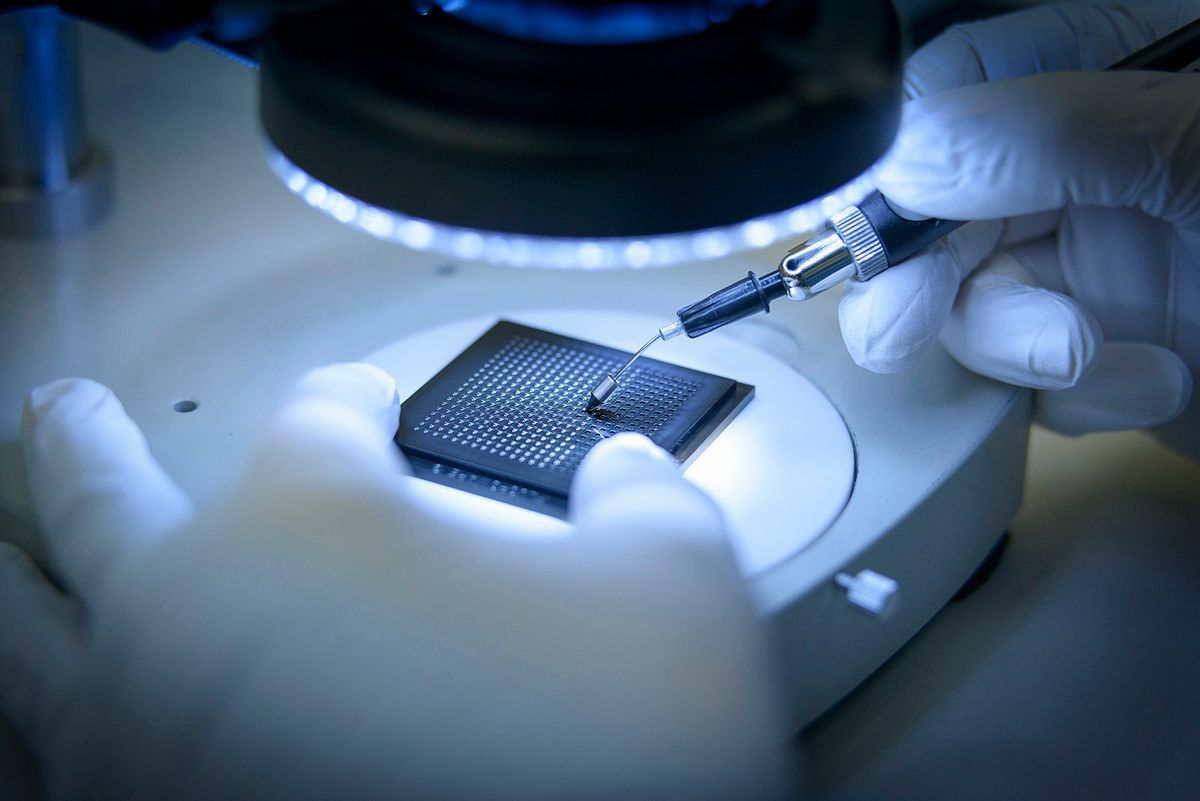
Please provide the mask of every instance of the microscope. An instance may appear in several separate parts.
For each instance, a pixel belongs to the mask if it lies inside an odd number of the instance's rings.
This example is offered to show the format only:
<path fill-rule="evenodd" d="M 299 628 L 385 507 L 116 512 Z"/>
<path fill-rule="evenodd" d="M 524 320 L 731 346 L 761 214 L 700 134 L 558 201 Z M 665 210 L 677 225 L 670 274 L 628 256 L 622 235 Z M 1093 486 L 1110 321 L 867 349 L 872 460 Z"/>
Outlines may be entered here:
<path fill-rule="evenodd" d="M 2 3 L 0 27 L 13 68 L 0 71 L 10 109 L 0 134 L 0 230 L 9 236 L 91 237 L 122 221 L 112 188 L 123 157 L 91 137 L 81 111 L 72 17 L 97 23 L 156 49 L 194 41 L 254 68 L 262 152 L 281 192 L 378 240 L 461 267 L 459 276 L 443 283 L 413 273 L 411 313 L 365 357 L 391 372 L 407 398 L 494 324 L 497 317 L 631 351 L 662 324 L 661 313 L 708 293 L 716 279 L 696 265 L 725 269 L 791 245 L 873 192 L 863 174 L 884 154 L 898 129 L 905 36 L 888 0 L 286 0 L 141 2 Z M 904 376 L 879 376 L 856 368 L 840 344 L 833 306 L 819 302 L 727 327 L 697 343 L 678 336 L 655 351 L 664 360 L 754 385 L 755 395 L 684 473 L 713 496 L 726 515 L 747 586 L 776 643 L 793 722 L 800 727 L 828 708 L 879 667 L 956 594 L 996 549 L 1022 495 L 1030 393 L 974 376 L 937 351 Z M 286 340 L 244 338 L 232 349 L 192 339 L 153 380 L 130 371 L 122 393 L 166 466 L 201 503 L 237 454 L 220 446 L 261 416 L 253 386 L 206 381 L 207 396 L 165 396 L 176 369 L 204 375 L 255 375 L 301 336 Z M 525 531 L 563 534 L 559 520 L 430 483 L 429 502 Z M 337 341 L 351 321 L 304 320 L 306 343 Z M 535 289 L 582 278 L 595 294 L 572 305 Z M 348 278 L 342 292 L 365 306 L 378 291 Z M 243 315 L 282 316 L 268 304 L 247 305 Z M 626 303 L 601 295 L 618 280 Z M 241 306 L 230 303 L 220 309 L 227 325 Z M 286 274 L 263 276 L 299 292 Z M 19 516 L 20 498 L 0 497 Z"/>

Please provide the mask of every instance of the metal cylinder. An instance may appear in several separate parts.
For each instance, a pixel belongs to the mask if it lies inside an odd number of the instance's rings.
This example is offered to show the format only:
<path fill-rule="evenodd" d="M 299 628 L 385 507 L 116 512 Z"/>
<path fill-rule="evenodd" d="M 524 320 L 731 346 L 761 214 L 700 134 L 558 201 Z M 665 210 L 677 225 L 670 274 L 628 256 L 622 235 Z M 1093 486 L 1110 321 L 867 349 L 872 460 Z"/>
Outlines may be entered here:
<path fill-rule="evenodd" d="M 85 230 L 105 216 L 113 202 L 111 159 L 106 149 L 89 139 L 86 129 L 80 75 L 77 25 L 51 8 L 37 8 L 0 15 L 0 234 L 61 237 Z"/>
<path fill-rule="evenodd" d="M 831 288 L 856 274 L 857 265 L 850 250 L 837 232 L 831 228 L 813 234 L 791 250 L 781 263 L 779 270 L 790 298 L 794 300 L 805 300 Z"/>

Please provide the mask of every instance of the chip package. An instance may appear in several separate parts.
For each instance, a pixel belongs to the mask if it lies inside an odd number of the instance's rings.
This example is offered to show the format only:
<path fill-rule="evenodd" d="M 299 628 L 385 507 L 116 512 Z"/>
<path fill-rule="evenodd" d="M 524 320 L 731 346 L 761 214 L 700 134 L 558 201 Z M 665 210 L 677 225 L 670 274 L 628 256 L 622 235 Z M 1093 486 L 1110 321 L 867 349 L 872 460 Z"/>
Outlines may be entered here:
<path fill-rule="evenodd" d="M 622 378 L 620 387 L 604 405 L 588 413 L 586 406 L 592 387 L 606 374 L 613 374 L 627 361 L 631 353 L 501 320 L 459 355 L 402 404 L 396 440 L 418 477 L 555 516 L 565 517 L 571 478 L 588 451 L 599 441 L 622 432 L 640 432 L 673 455 L 680 464 L 685 463 L 722 430 L 752 396 L 754 387 L 726 378 L 645 357 L 640 358 Z"/>

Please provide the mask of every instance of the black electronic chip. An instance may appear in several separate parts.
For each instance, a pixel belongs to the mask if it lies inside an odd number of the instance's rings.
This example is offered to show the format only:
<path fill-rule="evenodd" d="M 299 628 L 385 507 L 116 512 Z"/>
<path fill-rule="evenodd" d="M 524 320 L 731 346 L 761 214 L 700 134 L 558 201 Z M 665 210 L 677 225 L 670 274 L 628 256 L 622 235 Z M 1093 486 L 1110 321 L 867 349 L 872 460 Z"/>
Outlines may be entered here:
<path fill-rule="evenodd" d="M 396 440 L 419 477 L 559 517 L 565 516 L 571 477 L 587 452 L 600 440 L 621 432 L 641 432 L 684 463 L 726 424 L 753 394 L 753 388 L 734 380 L 643 357 L 623 376 L 620 387 L 602 408 L 585 411 L 590 391 L 603 375 L 617 371 L 631 355 L 627 352 L 501 320 L 403 403 Z"/>

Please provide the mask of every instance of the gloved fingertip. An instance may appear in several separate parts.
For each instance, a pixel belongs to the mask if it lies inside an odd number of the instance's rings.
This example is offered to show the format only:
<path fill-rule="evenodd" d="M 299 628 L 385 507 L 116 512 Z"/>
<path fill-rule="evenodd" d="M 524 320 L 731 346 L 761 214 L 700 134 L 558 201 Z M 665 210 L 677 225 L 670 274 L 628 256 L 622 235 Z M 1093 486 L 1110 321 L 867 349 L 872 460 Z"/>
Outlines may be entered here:
<path fill-rule="evenodd" d="M 364 362 L 351 362 L 327 365 L 313 369 L 301 376 L 296 385 L 296 395 L 315 394 L 353 406 L 375 408 L 390 412 L 394 410 L 398 412 L 399 400 L 395 380 L 390 374 L 375 365 Z"/>
<path fill-rule="evenodd" d="M 584 526 L 611 533 L 617 531 L 637 537 L 646 536 L 670 539 L 679 534 L 686 540 L 714 541 L 727 548 L 723 519 L 715 503 L 700 489 L 686 480 L 672 457 L 641 434 L 622 433 L 603 441 L 594 447 L 574 475 L 570 492 L 571 518 Z"/>
<path fill-rule="evenodd" d="M 1073 386 L 1065 389 L 1038 393 L 1035 406 L 1035 418 L 1041 425 L 1064 434 L 1075 435 L 1100 431 L 1128 430 L 1161 425 L 1180 415 L 1189 406 L 1194 388 L 1194 379 L 1185 362 L 1174 352 L 1164 347 L 1141 343 L 1114 342 L 1106 344 L 1095 370 Z"/>
<path fill-rule="evenodd" d="M 147 439 L 111 389 L 90 379 L 68 378 L 41 385 L 29 394 L 22 416 L 22 441 L 27 487 L 45 540 L 47 553 L 63 583 L 85 602 L 95 597 L 109 568 L 124 556 L 162 538 L 192 517 L 192 502 L 152 456 Z"/>
<path fill-rule="evenodd" d="M 368 363 L 339 363 L 310 370 L 298 380 L 292 393 L 271 419 L 260 436 L 253 456 L 256 472 L 271 486 L 292 489 L 297 485 L 323 481 L 359 482 L 374 478 L 390 481 L 400 474 L 409 473 L 408 465 L 393 440 L 399 421 L 400 404 L 395 381 L 386 371 Z"/>
<path fill-rule="evenodd" d="M 1098 322 L 1088 310 L 1072 298 L 1036 285 L 1028 271 L 1010 252 L 1001 251 L 983 268 L 964 284 L 941 336 L 944 346 L 956 359 L 970 370 L 1007 383 L 1038 389 L 1062 389 L 1076 385 L 1093 369 L 1103 348 L 1103 334 Z"/>
<path fill-rule="evenodd" d="M 896 374 L 902 372 L 916 362 L 920 355 L 916 349 L 894 350 L 868 341 L 861 333 L 861 328 L 843 319 L 842 324 L 843 340 L 847 350 L 853 361 L 860 367 L 874 373 L 882 375 Z"/>
<path fill-rule="evenodd" d="M 1183 413 L 1190 406 L 1195 390 L 1195 377 L 1186 363 L 1179 359 L 1177 363 L 1177 376 L 1176 403 L 1169 409 L 1168 416 L 1159 422 L 1166 422 L 1173 419 Z"/>
<path fill-rule="evenodd" d="M 1009 357 L 1018 377 L 1024 372 L 1023 379 L 1010 382 L 1041 389 L 1065 389 L 1077 385 L 1096 367 L 1104 346 L 1101 328 L 1095 317 L 1084 307 L 1072 298 L 1041 287 L 1021 285 L 1016 287 L 1010 302 L 1021 307 L 1011 309 L 1013 330 L 1005 331 L 1002 326 L 998 335 L 1006 338 L 1013 344 Z M 1004 293 L 998 292 L 994 297 L 1000 299 Z"/>
<path fill-rule="evenodd" d="M 640 433 L 624 432 L 601 441 L 590 450 L 577 470 L 572 480 L 571 497 L 585 499 L 600 495 L 615 487 L 632 482 L 678 479 L 679 470 L 671 455 Z"/>
<path fill-rule="evenodd" d="M 394 434 L 399 418 L 400 402 L 395 381 L 390 374 L 372 364 L 359 362 L 333 364 L 312 369 L 299 378 L 291 396 L 285 403 L 277 418 L 277 423 L 296 417 L 308 419 L 324 418 L 331 422 L 353 428 L 355 421 L 363 421 L 373 431 L 383 432 L 388 439 Z"/>
<path fill-rule="evenodd" d="M 1160 412 L 1155 418 L 1141 427 L 1150 427 L 1164 424 L 1180 416 L 1191 404 L 1195 388 L 1195 379 L 1187 364 L 1171 351 L 1172 358 L 1164 359 L 1165 363 L 1160 369 L 1163 379 L 1163 389 L 1159 407 Z"/>
<path fill-rule="evenodd" d="M 28 394 L 22 415 L 22 430 L 27 436 L 33 428 L 64 417 L 70 417 L 72 423 L 79 423 L 79 415 L 95 411 L 113 404 L 123 413 L 123 409 L 110 388 L 93 380 L 85 378 L 63 378 L 38 386 Z"/>
<path fill-rule="evenodd" d="M 1046 290 L 1042 290 L 1053 296 L 1053 301 L 1059 313 L 1048 318 L 1045 330 L 1038 338 L 1031 356 L 1036 370 L 1047 382 L 1056 382 L 1065 387 L 1075 386 L 1091 372 L 1098 362 L 1103 346 L 1103 335 L 1098 322 L 1088 310 L 1071 298 Z"/>
<path fill-rule="evenodd" d="M 622 432 L 599 442 L 588 454 L 594 459 L 613 458 L 619 454 L 629 456 L 634 455 L 651 463 L 662 464 L 672 463 L 672 459 L 668 453 L 643 434 L 635 432 Z"/>
<path fill-rule="evenodd" d="M 367 362 L 344 362 L 320 366 L 309 370 L 298 381 L 298 387 L 324 388 L 331 385 L 338 385 L 361 381 L 363 386 L 374 386 L 389 392 L 395 390 L 395 383 L 391 375 L 377 366 Z"/>

